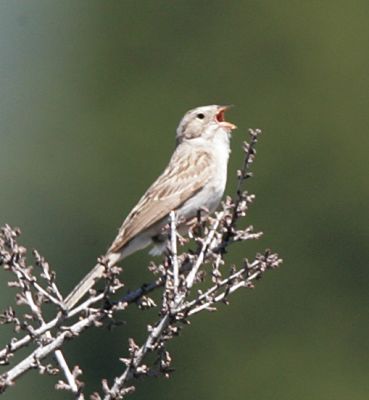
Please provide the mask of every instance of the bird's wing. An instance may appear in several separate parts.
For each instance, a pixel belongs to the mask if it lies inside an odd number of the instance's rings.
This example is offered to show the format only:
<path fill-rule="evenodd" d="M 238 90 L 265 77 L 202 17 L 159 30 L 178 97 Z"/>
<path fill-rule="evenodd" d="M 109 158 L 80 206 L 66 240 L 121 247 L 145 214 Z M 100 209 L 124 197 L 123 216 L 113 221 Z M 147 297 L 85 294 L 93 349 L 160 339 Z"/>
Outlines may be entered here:
<path fill-rule="evenodd" d="M 153 183 L 127 217 L 123 223 L 116 238 L 107 252 L 118 252 L 131 240 L 138 234 L 149 228 L 170 213 L 170 211 L 175 210 L 179 207 L 187 200 L 204 187 L 212 173 L 213 161 L 211 154 L 205 149 L 193 150 L 195 149 L 189 149 L 184 153 L 177 148 L 171 159 L 169 164 L 161 176 Z"/>

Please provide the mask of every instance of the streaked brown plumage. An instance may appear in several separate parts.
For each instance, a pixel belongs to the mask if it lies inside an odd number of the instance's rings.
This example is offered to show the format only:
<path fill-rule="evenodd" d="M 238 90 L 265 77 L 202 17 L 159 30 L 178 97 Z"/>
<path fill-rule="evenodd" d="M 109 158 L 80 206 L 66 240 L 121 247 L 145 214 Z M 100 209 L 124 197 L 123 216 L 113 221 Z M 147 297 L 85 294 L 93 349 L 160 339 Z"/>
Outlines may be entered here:
<path fill-rule="evenodd" d="M 161 176 L 153 183 L 127 217 L 122 225 L 116 238 L 107 252 L 118 252 L 136 235 L 140 232 L 145 230 L 168 215 L 168 210 L 175 210 L 204 186 L 209 178 L 211 165 L 215 162 L 208 150 L 203 149 L 201 152 L 192 153 L 189 148 L 185 158 L 181 153 L 176 151 L 173 155 L 170 163 Z"/>
<path fill-rule="evenodd" d="M 169 215 L 172 210 L 176 212 L 177 218 L 182 221 L 188 221 L 195 217 L 200 208 L 205 208 L 212 212 L 216 209 L 225 189 L 227 170 L 227 165 L 230 151 L 229 142 L 230 131 L 237 127 L 224 120 L 224 112 L 228 107 L 214 105 L 195 108 L 186 113 L 178 126 L 176 140 L 177 146 L 166 169 L 145 193 L 123 222 L 118 234 L 106 254 L 110 267 L 129 255 L 151 244 L 155 245 L 151 253 L 155 255 L 162 253 L 165 249 L 166 235 L 163 230 L 169 221 Z M 73 290 L 67 297 L 65 301 L 68 308 L 73 307 L 86 292 L 92 287 L 96 280 L 101 277 L 104 271 L 104 266 L 97 264 Z"/>

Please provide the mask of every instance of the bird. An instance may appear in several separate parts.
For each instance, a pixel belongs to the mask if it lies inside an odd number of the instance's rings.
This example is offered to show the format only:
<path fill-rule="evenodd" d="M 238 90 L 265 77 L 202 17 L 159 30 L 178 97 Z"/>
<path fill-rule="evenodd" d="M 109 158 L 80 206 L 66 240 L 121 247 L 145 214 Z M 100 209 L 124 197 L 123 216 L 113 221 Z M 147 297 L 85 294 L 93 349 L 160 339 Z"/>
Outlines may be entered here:
<path fill-rule="evenodd" d="M 106 266 L 112 267 L 133 253 L 153 244 L 150 255 L 160 255 L 165 251 L 168 238 L 168 231 L 167 227 L 170 220 L 170 213 L 174 210 L 176 218 L 179 222 L 178 231 L 182 233 L 188 231 L 190 224 L 198 214 L 199 210 L 205 210 L 209 213 L 216 211 L 224 192 L 227 179 L 227 169 L 230 152 L 230 141 L 231 133 L 237 126 L 225 120 L 225 112 L 231 107 L 220 105 L 208 105 L 191 109 L 183 116 L 176 130 L 176 143 L 174 151 L 167 166 L 163 172 L 148 189 L 128 215 L 122 224 L 116 237 L 104 256 L 105 264 L 99 263 L 81 280 L 65 299 L 64 303 L 68 309 L 73 308 L 86 293 L 94 286 L 95 282 L 103 276 Z"/>

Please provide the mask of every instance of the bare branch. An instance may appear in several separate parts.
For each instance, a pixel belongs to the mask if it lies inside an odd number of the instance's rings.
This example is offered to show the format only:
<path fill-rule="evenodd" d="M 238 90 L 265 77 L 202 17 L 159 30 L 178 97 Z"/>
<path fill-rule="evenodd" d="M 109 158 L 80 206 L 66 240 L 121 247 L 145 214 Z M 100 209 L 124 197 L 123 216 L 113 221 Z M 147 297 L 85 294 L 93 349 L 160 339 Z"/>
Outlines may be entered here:
<path fill-rule="evenodd" d="M 26 259 L 26 249 L 18 244 L 19 230 L 6 225 L 0 230 L 0 265 L 11 274 L 13 280 L 8 284 L 16 290 L 16 307 L 8 306 L 0 316 L 0 325 L 12 325 L 16 335 L 0 351 L 0 365 L 10 365 L 9 370 L 0 376 L 0 392 L 5 390 L 30 369 L 36 368 L 43 374 L 63 373 L 65 381 L 60 380 L 55 388 L 69 392 L 78 400 L 85 399 L 84 386 L 80 378 L 82 370 L 77 366 L 70 367 L 61 350 L 67 342 L 79 336 L 88 328 L 104 326 L 104 320 L 116 325 L 114 318 L 117 312 L 137 304 L 139 311 L 158 306 L 149 296 L 152 291 L 161 291 L 160 317 L 148 327 L 146 338 L 140 346 L 131 338 L 128 342 L 128 355 L 120 359 L 125 366 L 109 388 L 108 379 L 103 379 L 102 394 L 96 393 L 91 396 L 95 400 L 112 400 L 125 398 L 135 390 L 132 381 L 139 377 L 157 375 L 169 376 L 173 372 L 171 356 L 166 348 L 167 343 L 177 336 L 193 315 L 205 311 L 215 311 L 219 303 L 228 304 L 230 295 L 241 288 L 253 288 L 255 283 L 266 271 L 278 267 L 282 261 L 277 254 L 267 251 L 256 255 L 252 262 L 245 259 L 240 267 L 227 265 L 226 255 L 231 245 L 236 242 L 258 239 L 263 233 L 254 231 L 252 225 L 240 229 L 237 225 L 245 216 L 255 197 L 243 189 L 246 180 L 251 176 L 250 168 L 255 158 L 255 147 L 261 130 L 250 130 L 250 143 L 244 142 L 243 147 L 245 156 L 242 167 L 237 173 L 237 189 L 234 197 L 226 197 L 220 210 L 212 216 L 201 217 L 201 210 L 196 224 L 190 228 L 190 237 L 198 248 L 187 251 L 182 250 L 183 239 L 177 232 L 176 214 L 171 211 L 168 229 L 168 254 L 161 264 L 150 263 L 149 269 L 155 276 L 154 281 L 126 294 L 115 303 L 109 298 L 123 286 L 118 277 L 120 271 L 119 267 L 106 268 L 104 289 L 101 293 L 91 290 L 88 298 L 81 304 L 69 310 L 64 307 L 64 299 L 59 289 L 55 274 L 45 260 L 38 252 L 34 251 L 35 267 L 28 265 Z M 11 365 L 12 357 L 16 352 L 29 346 L 28 355 L 15 365 Z M 46 302 L 56 310 L 51 319 L 46 319 L 44 310 Z M 51 364 L 45 364 L 47 357 L 54 353 L 57 361 L 57 368 Z M 149 353 L 154 353 L 156 358 L 154 362 L 145 361 Z M 20 311 L 19 305 L 27 306 L 27 312 Z M 203 283 L 202 290 L 195 290 L 198 283 Z M 101 258 L 98 263 L 105 265 Z"/>

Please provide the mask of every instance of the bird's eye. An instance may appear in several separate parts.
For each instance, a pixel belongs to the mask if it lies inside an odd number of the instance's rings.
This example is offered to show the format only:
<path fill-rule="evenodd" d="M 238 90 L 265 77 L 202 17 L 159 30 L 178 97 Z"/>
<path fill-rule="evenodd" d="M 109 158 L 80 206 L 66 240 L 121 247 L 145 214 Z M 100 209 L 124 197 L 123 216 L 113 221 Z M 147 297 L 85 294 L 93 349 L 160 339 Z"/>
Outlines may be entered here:
<path fill-rule="evenodd" d="M 197 118 L 200 119 L 204 119 L 205 117 L 206 116 L 202 113 L 198 113 L 200 114 L 197 114 Z"/>

